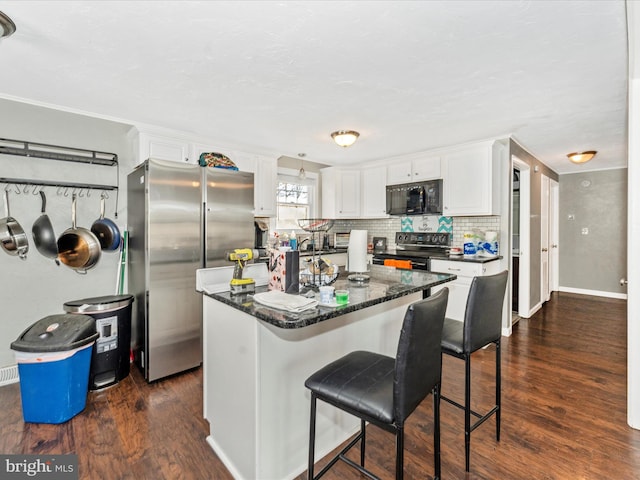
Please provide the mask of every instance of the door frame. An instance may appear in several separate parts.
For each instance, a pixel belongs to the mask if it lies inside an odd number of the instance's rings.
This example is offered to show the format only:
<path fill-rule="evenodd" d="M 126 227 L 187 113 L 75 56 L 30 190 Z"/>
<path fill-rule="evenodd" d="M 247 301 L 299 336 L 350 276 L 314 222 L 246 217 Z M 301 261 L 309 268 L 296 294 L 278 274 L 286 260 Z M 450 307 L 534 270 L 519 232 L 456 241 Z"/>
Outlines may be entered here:
<path fill-rule="evenodd" d="M 516 155 L 511 155 L 511 173 L 515 167 L 520 173 L 520 197 L 519 254 L 520 258 L 519 263 L 519 282 L 518 305 L 518 317 L 527 318 L 531 317 L 530 306 L 530 269 L 531 271 L 530 238 L 531 196 L 531 167 L 525 162 L 519 159 Z M 513 211 L 513 200 L 512 196 L 513 186 L 511 182 L 511 211 Z M 513 251 L 509 252 L 510 265 L 512 261 Z M 512 281 L 509 287 L 512 292 Z M 513 235 L 513 227 L 511 227 L 511 235 Z"/>
<path fill-rule="evenodd" d="M 549 292 L 559 291 L 559 183 L 551 178 L 550 180 L 549 215 L 549 240 L 550 244 L 549 257 Z"/>
<path fill-rule="evenodd" d="M 540 212 L 540 303 L 541 305 L 550 299 L 549 245 L 550 246 L 549 236 L 550 216 L 550 178 L 543 174 L 541 175 L 540 194 L 541 207 Z"/>

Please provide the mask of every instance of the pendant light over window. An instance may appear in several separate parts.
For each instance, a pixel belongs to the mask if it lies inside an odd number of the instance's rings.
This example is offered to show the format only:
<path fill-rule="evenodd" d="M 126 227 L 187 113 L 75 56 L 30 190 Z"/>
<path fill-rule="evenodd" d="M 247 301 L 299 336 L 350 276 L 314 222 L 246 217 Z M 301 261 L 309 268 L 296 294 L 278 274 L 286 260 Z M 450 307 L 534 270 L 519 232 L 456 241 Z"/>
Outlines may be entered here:
<path fill-rule="evenodd" d="M 298 155 L 301 159 L 301 166 L 298 173 L 298 178 L 302 180 L 305 179 L 306 179 L 306 173 L 304 169 L 304 165 L 303 158 L 307 155 L 304 153 L 299 153 Z"/>
<path fill-rule="evenodd" d="M 16 25 L 7 15 L 0 11 L 0 38 L 7 37 L 13 34 L 16 30 Z"/>
<path fill-rule="evenodd" d="M 358 132 L 351 130 L 340 130 L 332 133 L 331 132 L 331 136 L 336 143 L 338 145 L 345 148 L 353 145 L 358 138 L 360 134 Z"/>

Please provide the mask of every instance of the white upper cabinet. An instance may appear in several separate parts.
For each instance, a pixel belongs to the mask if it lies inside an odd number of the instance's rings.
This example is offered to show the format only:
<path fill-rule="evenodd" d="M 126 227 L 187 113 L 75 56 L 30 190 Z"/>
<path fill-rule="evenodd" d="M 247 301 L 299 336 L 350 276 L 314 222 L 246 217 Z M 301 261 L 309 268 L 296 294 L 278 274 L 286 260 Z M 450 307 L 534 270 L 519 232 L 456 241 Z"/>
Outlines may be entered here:
<path fill-rule="evenodd" d="M 277 215 L 277 191 L 278 185 L 277 168 L 277 159 L 260 156 L 256 158 L 256 165 L 254 181 L 254 190 L 255 216 L 273 217 Z"/>
<path fill-rule="evenodd" d="M 437 179 L 441 178 L 441 156 L 432 156 L 416 155 L 412 158 L 407 156 L 403 157 L 401 161 L 395 161 L 391 158 L 387 167 L 387 185 L 391 185 L 417 182 L 425 180 Z"/>
<path fill-rule="evenodd" d="M 322 216 L 326 218 L 359 218 L 361 214 L 360 203 L 360 186 L 361 182 L 360 178 L 361 170 L 357 169 L 345 169 L 333 167 L 322 169 Z"/>
<path fill-rule="evenodd" d="M 498 215 L 500 197 L 498 160 L 494 160 L 492 142 L 484 142 L 484 143 L 461 148 L 443 154 L 442 160 L 444 216 L 459 216 Z"/>
<path fill-rule="evenodd" d="M 144 133 L 138 133 L 138 148 L 137 150 L 138 160 L 135 164 L 140 164 L 148 158 L 154 158 L 184 163 L 197 163 L 198 159 L 191 159 L 189 156 L 190 150 L 190 146 L 189 142 L 170 137 Z"/>
<path fill-rule="evenodd" d="M 386 212 L 386 195 L 387 173 L 387 167 L 383 166 L 377 167 L 370 167 L 362 169 L 361 178 L 362 182 L 361 187 L 362 192 L 361 217 L 366 218 L 384 218 L 388 216 Z"/>

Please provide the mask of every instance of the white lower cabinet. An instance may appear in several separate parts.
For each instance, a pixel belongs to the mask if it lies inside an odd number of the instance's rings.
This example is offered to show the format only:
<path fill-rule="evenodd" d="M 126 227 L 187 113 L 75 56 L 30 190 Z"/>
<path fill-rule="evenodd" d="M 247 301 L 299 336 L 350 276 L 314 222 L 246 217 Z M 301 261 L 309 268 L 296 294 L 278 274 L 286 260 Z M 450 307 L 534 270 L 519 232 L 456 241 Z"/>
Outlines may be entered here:
<path fill-rule="evenodd" d="M 473 277 L 478 276 L 492 275 L 500 272 L 500 262 L 497 260 L 484 263 L 431 259 L 431 265 L 430 270 L 434 272 L 457 274 L 457 279 L 451 282 L 435 287 L 430 290 L 434 293 L 445 287 L 449 288 L 449 294 L 446 315 L 447 318 L 463 321 L 467 299 Z"/>

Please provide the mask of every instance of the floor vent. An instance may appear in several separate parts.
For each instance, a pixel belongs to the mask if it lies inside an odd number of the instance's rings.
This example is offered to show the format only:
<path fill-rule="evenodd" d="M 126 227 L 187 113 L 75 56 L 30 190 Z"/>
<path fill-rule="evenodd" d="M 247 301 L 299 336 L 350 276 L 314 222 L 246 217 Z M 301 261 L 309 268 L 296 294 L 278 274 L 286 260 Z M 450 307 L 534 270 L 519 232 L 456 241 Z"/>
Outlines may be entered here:
<path fill-rule="evenodd" d="M 17 364 L 12 366 L 0 368 L 0 387 L 3 386 L 19 382 L 18 368 Z"/>

